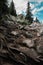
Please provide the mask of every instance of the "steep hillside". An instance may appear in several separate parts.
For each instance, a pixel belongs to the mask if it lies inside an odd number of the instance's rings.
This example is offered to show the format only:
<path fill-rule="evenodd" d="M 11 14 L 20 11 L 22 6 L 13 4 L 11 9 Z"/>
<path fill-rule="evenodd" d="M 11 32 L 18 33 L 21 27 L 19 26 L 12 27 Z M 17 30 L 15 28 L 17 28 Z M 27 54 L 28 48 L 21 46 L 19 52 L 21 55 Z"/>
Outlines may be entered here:
<path fill-rule="evenodd" d="M 5 17 L 4 15 L 0 21 L 0 65 L 38 65 L 36 64 L 41 65 L 43 65 L 43 24 L 38 23 L 34 22 L 30 25 L 25 24 L 27 25 L 19 23 L 20 21 L 21 23 L 21 19 L 18 20 L 18 18 L 10 15 L 5 15 Z M 25 22 L 23 18 L 24 24 L 26 21 Z"/>

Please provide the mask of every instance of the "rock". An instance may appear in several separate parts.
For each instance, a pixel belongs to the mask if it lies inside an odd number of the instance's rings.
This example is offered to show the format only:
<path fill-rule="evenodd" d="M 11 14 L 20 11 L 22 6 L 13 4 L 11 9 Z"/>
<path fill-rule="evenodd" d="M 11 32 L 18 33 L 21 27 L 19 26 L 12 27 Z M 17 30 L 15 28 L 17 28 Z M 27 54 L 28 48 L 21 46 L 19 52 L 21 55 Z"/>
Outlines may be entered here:
<path fill-rule="evenodd" d="M 36 46 L 36 49 L 39 54 L 41 54 L 39 53 L 43 54 L 43 35 L 42 37 L 38 37 L 36 40 L 36 44 L 35 42 Z"/>
<path fill-rule="evenodd" d="M 32 28 L 40 26 L 40 23 L 36 22 L 34 22 L 30 25 Z"/>
<path fill-rule="evenodd" d="M 10 20 L 11 18 L 13 22 L 17 21 L 17 18 L 14 16 L 10 15 Z"/>
<path fill-rule="evenodd" d="M 34 41 L 29 39 L 24 39 L 23 42 L 23 44 L 25 44 L 29 47 L 34 47 Z"/>
<path fill-rule="evenodd" d="M 29 26 L 27 24 L 24 28 L 25 30 L 29 30 Z"/>
<path fill-rule="evenodd" d="M 20 30 L 25 28 L 24 27 L 24 26 L 19 24 L 19 28 Z"/>
<path fill-rule="evenodd" d="M 27 56 L 32 58 L 36 61 L 39 61 L 36 59 L 38 56 L 37 52 L 33 49 L 30 49 L 26 47 L 20 47 L 19 50 L 27 55 Z"/>
<path fill-rule="evenodd" d="M 23 41 L 25 38 L 25 36 L 21 35 L 16 39 L 17 44 L 23 46 Z"/>
<path fill-rule="evenodd" d="M 42 40 L 39 44 L 38 46 L 37 44 L 37 49 L 38 53 L 39 53 L 43 54 L 43 43 Z"/>
<path fill-rule="evenodd" d="M 12 31 L 11 33 L 15 35 L 16 35 L 20 34 L 16 31 Z"/>
<path fill-rule="evenodd" d="M 43 35 L 43 27 L 41 27 L 39 31 L 40 36 Z"/>
<path fill-rule="evenodd" d="M 37 46 L 37 50 L 39 54 L 40 53 L 43 54 L 43 46 L 39 46 L 41 45 Z"/>
<path fill-rule="evenodd" d="M 40 34 L 41 33 L 37 32 L 37 36 L 40 36 Z"/>
<path fill-rule="evenodd" d="M 24 35 L 28 38 L 33 38 L 33 34 L 28 32 L 24 32 L 26 33 Z"/>

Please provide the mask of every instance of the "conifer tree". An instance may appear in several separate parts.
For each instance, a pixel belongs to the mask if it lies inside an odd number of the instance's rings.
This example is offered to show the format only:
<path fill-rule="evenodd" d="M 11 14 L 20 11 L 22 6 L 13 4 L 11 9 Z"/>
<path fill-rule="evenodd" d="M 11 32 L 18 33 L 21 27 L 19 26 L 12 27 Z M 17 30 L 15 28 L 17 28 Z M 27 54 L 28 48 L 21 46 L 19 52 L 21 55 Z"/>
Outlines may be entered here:
<path fill-rule="evenodd" d="M 32 23 L 33 20 L 31 11 L 30 7 L 30 3 L 28 1 L 27 10 L 25 19 L 29 20 L 29 23 Z"/>
<path fill-rule="evenodd" d="M 0 16 L 3 14 L 9 13 L 8 12 L 7 0 L 0 0 Z"/>
<path fill-rule="evenodd" d="M 16 16 L 17 16 L 14 4 L 13 0 L 12 1 L 10 5 L 9 10 L 9 11 L 11 15 Z"/>
<path fill-rule="evenodd" d="M 36 22 L 40 23 L 37 17 L 36 16 L 35 22 Z"/>

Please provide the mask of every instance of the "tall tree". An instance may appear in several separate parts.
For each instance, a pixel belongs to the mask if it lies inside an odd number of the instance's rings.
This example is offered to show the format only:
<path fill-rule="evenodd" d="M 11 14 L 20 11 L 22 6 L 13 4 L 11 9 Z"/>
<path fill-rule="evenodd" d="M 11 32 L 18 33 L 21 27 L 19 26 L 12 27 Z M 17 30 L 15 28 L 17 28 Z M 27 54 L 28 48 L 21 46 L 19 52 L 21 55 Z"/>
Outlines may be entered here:
<path fill-rule="evenodd" d="M 9 11 L 11 15 L 16 16 L 17 16 L 14 3 L 13 0 L 12 1 L 10 5 L 9 10 Z"/>
<path fill-rule="evenodd" d="M 0 15 L 5 14 L 8 12 L 7 0 L 0 0 Z"/>
<path fill-rule="evenodd" d="M 25 19 L 29 20 L 29 21 L 31 24 L 33 20 L 31 11 L 30 7 L 30 3 L 28 1 L 27 10 L 27 11 Z"/>
<path fill-rule="evenodd" d="M 36 16 L 35 22 L 36 22 L 40 23 L 37 17 Z"/>

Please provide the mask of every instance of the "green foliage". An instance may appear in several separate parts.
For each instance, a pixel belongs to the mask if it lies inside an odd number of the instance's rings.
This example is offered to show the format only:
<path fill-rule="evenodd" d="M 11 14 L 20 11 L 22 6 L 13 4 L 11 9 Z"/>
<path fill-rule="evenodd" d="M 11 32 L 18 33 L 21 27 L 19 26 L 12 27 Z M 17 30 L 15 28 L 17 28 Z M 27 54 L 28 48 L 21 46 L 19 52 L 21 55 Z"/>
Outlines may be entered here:
<path fill-rule="evenodd" d="M 37 17 L 36 18 L 35 22 L 36 22 L 40 23 Z"/>
<path fill-rule="evenodd" d="M 21 20 L 17 22 L 21 24 L 24 25 L 30 25 L 31 23 L 27 20 Z"/>
<path fill-rule="evenodd" d="M 25 19 L 29 20 L 29 23 L 32 23 L 33 20 L 32 15 L 30 8 L 30 5 L 28 1 L 27 12 Z"/>
<path fill-rule="evenodd" d="M 13 1 L 13 0 L 12 1 L 9 8 L 9 13 L 14 16 L 17 16 L 15 8 Z"/>

